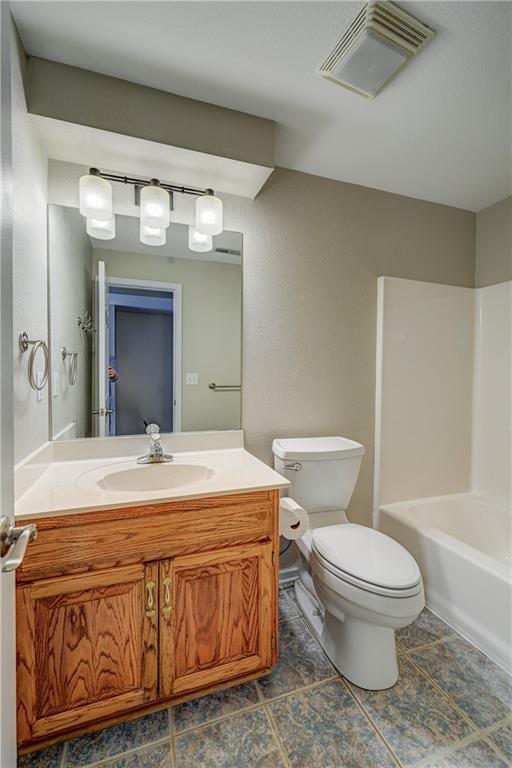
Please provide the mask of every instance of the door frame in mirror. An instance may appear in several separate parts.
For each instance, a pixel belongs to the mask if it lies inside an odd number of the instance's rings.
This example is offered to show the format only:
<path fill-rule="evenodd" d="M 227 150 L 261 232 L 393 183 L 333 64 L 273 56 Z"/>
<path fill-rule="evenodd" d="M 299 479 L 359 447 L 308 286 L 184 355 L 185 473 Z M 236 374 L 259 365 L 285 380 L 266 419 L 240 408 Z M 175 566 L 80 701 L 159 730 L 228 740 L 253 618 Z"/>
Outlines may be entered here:
<path fill-rule="evenodd" d="M 110 277 L 106 274 L 107 285 L 119 288 L 141 288 L 145 290 L 162 291 L 173 294 L 173 432 L 181 432 L 182 410 L 182 284 L 162 281 L 155 281 L 132 278 Z"/>

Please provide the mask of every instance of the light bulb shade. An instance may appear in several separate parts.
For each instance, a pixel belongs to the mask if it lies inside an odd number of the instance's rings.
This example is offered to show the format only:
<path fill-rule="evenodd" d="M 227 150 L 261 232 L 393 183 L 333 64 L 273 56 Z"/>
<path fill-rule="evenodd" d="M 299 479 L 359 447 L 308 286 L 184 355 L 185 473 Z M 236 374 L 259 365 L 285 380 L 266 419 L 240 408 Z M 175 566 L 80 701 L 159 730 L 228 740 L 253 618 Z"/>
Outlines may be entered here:
<path fill-rule="evenodd" d="M 188 246 L 190 250 L 197 252 L 208 252 L 212 250 L 213 244 L 211 235 L 199 233 L 194 226 L 190 225 L 188 229 Z"/>
<path fill-rule="evenodd" d="M 141 219 L 140 226 L 140 241 L 144 244 L 152 246 L 158 246 L 165 245 L 166 241 L 166 232 L 165 228 L 156 228 L 145 225 Z"/>
<path fill-rule="evenodd" d="M 109 220 L 104 220 L 88 218 L 86 228 L 87 233 L 92 237 L 99 239 L 108 240 L 115 238 L 115 216 L 112 216 Z"/>
<path fill-rule="evenodd" d="M 79 198 L 80 212 L 84 217 L 99 220 L 108 220 L 112 218 L 112 188 L 110 183 L 106 180 L 97 175 L 89 174 L 81 177 L 79 181 Z"/>
<path fill-rule="evenodd" d="M 142 187 L 140 195 L 140 218 L 142 223 L 149 227 L 157 229 L 164 229 L 168 227 L 170 222 L 170 198 L 169 194 L 166 190 L 155 184 Z"/>
<path fill-rule="evenodd" d="M 211 190 L 205 194 L 198 197 L 196 201 L 196 228 L 199 233 L 209 235 L 216 235 L 221 233 L 223 229 L 223 205 L 222 200 L 214 196 Z"/>

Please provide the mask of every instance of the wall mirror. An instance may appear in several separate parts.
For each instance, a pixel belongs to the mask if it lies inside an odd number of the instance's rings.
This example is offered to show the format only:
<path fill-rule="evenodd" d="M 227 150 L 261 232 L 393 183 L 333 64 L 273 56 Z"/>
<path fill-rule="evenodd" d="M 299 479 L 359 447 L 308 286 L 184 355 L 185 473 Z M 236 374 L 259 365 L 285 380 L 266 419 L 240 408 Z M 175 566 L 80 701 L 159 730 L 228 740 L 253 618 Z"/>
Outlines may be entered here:
<path fill-rule="evenodd" d="M 88 236 L 83 216 L 73 207 L 48 205 L 49 256 L 50 421 L 51 439 L 143 434 L 148 423 L 157 422 L 163 432 L 236 429 L 241 427 L 241 348 L 242 234 L 226 231 L 213 239 L 213 249 L 205 254 L 189 250 L 187 225 L 173 223 L 168 229 L 166 245 L 151 246 L 140 243 L 138 217 L 116 215 L 116 237 L 108 241 Z"/>

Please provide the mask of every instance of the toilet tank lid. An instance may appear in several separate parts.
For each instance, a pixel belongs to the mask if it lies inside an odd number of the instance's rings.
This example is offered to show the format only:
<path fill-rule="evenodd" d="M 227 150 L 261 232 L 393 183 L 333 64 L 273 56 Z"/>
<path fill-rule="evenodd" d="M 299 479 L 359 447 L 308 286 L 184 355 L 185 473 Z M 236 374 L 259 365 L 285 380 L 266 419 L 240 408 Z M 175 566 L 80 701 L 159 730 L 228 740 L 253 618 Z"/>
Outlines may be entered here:
<path fill-rule="evenodd" d="M 352 440 L 338 436 L 329 437 L 292 438 L 282 439 L 274 439 L 272 449 L 275 456 L 287 460 L 333 460 L 363 455 L 365 451 L 364 446 Z"/>

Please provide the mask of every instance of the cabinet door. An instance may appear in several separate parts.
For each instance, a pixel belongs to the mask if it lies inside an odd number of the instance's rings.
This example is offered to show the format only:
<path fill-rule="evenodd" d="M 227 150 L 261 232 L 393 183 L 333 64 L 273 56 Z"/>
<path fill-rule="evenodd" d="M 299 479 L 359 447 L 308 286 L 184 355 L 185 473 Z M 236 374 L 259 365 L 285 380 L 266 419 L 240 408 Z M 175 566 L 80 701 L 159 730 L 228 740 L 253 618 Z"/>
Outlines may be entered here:
<path fill-rule="evenodd" d="M 162 620 L 160 630 L 160 695 L 166 696 L 209 686 L 245 674 L 270 667 L 272 663 L 274 638 L 276 593 L 271 543 L 259 543 L 211 552 L 177 557 L 173 560 L 160 563 L 160 597 L 162 608 Z"/>
<path fill-rule="evenodd" d="M 43 737 L 66 729 L 77 728 L 96 719 L 107 717 L 150 701 L 157 696 L 158 564 L 136 565 L 49 580 L 41 580 L 17 589 L 18 707 L 18 738 L 22 742 Z"/>

